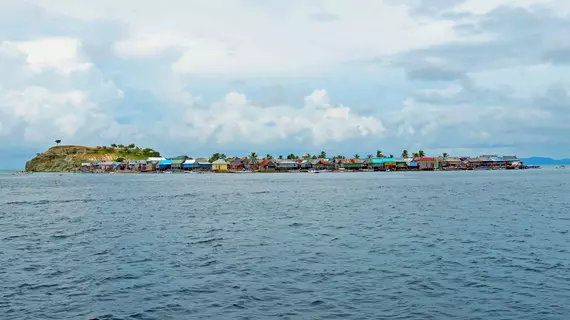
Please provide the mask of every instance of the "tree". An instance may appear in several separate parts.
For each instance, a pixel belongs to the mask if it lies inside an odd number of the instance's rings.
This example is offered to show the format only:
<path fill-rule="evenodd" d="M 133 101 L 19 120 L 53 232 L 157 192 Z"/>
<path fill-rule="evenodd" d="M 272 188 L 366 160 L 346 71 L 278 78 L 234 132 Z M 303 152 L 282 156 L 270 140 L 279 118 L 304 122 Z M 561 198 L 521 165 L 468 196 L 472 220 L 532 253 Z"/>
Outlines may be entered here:
<path fill-rule="evenodd" d="M 228 157 L 223 153 L 220 154 L 220 159 L 224 159 L 224 160 Z"/>
<path fill-rule="evenodd" d="M 367 155 L 368 159 L 370 159 L 374 156 L 371 154 L 369 154 Z"/>
<path fill-rule="evenodd" d="M 310 158 L 314 160 L 318 159 L 316 155 L 314 155 Z"/>
<path fill-rule="evenodd" d="M 133 143 L 132 143 L 128 145 L 128 148 L 133 149 L 135 148 L 135 144 Z"/>
<path fill-rule="evenodd" d="M 445 160 L 448 156 L 448 153 L 444 152 L 442 155 Z"/>
<path fill-rule="evenodd" d="M 257 153 L 253 152 L 251 152 L 250 157 L 249 156 L 251 162 L 254 162 L 258 160 L 258 156 Z"/>
<path fill-rule="evenodd" d="M 413 154 L 414 159 L 415 158 L 419 158 L 419 156 L 420 158 L 419 153 L 417 153 L 417 152 Z"/>
<path fill-rule="evenodd" d="M 116 157 L 115 162 L 123 162 L 125 159 L 121 157 L 117 158 Z"/>
<path fill-rule="evenodd" d="M 303 154 L 302 158 L 305 159 L 311 158 L 311 155 L 308 153 L 304 154 Z"/>
<path fill-rule="evenodd" d="M 267 154 L 264 159 L 265 160 L 272 160 L 273 158 L 274 157 L 270 154 Z"/>
<path fill-rule="evenodd" d="M 380 158 L 384 157 L 383 152 L 382 154 L 382 150 L 378 149 L 376 153 L 376 157 Z"/>
<path fill-rule="evenodd" d="M 55 140 L 56 145 L 59 145 L 61 142 L 61 140 L 59 139 L 57 140 Z"/>
<path fill-rule="evenodd" d="M 326 158 L 326 154 L 327 155 L 325 151 L 321 151 L 319 155 L 319 158 L 323 159 Z"/>
<path fill-rule="evenodd" d="M 118 144 L 117 147 L 123 149 L 125 146 L 122 144 Z"/>
<path fill-rule="evenodd" d="M 408 158 L 409 156 L 408 150 L 405 149 L 405 151 L 404 149 L 401 155 L 403 158 Z"/>
<path fill-rule="evenodd" d="M 219 153 L 215 153 L 210 157 L 209 162 L 213 162 L 219 160 L 221 158 L 221 154 Z"/>
<path fill-rule="evenodd" d="M 110 147 L 117 148 L 117 144 L 114 143 L 110 145 L 112 146 Z"/>
<path fill-rule="evenodd" d="M 345 159 L 345 156 L 341 155 L 338 155 L 334 158 L 341 159 Z"/>
<path fill-rule="evenodd" d="M 425 152 L 423 150 L 419 150 L 418 153 L 419 157 L 424 157 L 425 156 Z"/>
<path fill-rule="evenodd" d="M 390 158 L 394 158 L 394 155 L 392 154 L 390 154 Z"/>
<path fill-rule="evenodd" d="M 360 159 L 360 155 L 359 154 L 355 154 L 354 157 L 356 159 Z"/>
<path fill-rule="evenodd" d="M 278 159 L 282 160 L 284 158 L 283 155 L 279 155 Z"/>

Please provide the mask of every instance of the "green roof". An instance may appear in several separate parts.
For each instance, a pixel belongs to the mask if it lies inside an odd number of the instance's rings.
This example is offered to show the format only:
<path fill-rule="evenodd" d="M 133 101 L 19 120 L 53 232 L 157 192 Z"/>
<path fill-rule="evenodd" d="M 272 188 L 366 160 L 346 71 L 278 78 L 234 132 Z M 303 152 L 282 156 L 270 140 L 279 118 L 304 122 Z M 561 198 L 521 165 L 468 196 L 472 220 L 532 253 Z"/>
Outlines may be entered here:
<path fill-rule="evenodd" d="M 184 161 L 185 160 L 172 160 L 172 164 L 182 164 Z"/>

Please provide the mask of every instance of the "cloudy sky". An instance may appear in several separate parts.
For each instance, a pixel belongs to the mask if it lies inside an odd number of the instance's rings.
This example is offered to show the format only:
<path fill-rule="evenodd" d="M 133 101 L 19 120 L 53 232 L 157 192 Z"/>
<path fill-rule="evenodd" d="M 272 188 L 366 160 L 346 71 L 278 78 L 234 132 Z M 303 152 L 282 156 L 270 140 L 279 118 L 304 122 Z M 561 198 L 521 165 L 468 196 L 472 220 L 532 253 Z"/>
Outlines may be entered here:
<path fill-rule="evenodd" d="M 0 168 L 21 168 L 24 161 L 60 139 L 67 144 L 100 145 L 114 143 L 133 143 L 158 149 L 166 156 L 185 154 L 197 156 L 219 151 L 227 154 L 313 152 L 369 154 L 380 148 L 386 153 L 400 154 L 403 149 L 424 149 L 429 154 L 479 155 L 489 153 L 570 157 L 570 1 L 566 0 L 244 0 L 166 0 L 162 1 L 140 0 L 0 0 Z"/>

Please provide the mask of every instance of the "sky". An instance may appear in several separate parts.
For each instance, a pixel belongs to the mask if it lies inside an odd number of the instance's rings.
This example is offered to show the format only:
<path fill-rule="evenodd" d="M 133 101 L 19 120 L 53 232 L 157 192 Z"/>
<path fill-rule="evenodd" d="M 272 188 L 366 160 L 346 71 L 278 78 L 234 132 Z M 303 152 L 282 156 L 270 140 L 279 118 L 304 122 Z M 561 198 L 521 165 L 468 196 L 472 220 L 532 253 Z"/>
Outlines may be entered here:
<path fill-rule="evenodd" d="M 570 157 L 570 0 L 291 0 L 287 1 L 247 0 L 121 0 L 0 0 L 0 169 L 22 168 L 26 161 L 61 139 L 63 144 L 101 145 L 134 143 L 159 150 L 166 156 L 206 156 L 218 151 L 228 155 L 259 154 L 320 153 L 352 155 L 375 153 L 377 149 L 397 156 L 405 149 L 436 155 L 446 152 L 453 155 L 512 154 L 522 157 L 533 156 Z"/>

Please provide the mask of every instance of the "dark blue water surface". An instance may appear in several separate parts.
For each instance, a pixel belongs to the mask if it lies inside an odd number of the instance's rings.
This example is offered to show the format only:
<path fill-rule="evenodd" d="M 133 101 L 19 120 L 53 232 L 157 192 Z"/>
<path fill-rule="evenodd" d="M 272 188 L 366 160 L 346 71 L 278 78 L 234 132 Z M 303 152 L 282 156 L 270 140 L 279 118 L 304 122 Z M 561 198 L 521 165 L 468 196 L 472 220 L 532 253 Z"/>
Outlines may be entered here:
<path fill-rule="evenodd" d="M 570 170 L 530 170 L 526 171 L 394 173 L 181 175 L 0 175 L 0 319 L 264 319 L 570 319 Z"/>

